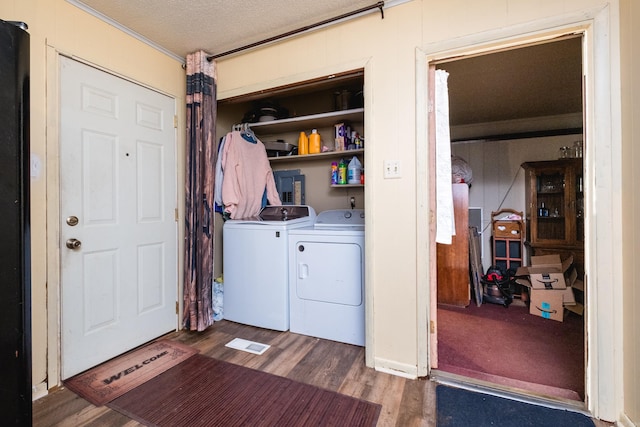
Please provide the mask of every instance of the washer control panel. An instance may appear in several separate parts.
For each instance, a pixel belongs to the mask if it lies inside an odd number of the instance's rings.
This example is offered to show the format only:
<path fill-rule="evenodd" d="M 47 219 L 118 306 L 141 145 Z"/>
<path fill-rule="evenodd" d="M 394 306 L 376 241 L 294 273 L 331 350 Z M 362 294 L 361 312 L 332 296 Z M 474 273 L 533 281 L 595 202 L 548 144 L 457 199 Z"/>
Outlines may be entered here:
<path fill-rule="evenodd" d="M 337 210 L 331 210 L 320 212 L 317 216 L 315 223 L 315 227 L 353 227 L 355 226 L 364 227 L 364 209 L 339 209 Z"/>

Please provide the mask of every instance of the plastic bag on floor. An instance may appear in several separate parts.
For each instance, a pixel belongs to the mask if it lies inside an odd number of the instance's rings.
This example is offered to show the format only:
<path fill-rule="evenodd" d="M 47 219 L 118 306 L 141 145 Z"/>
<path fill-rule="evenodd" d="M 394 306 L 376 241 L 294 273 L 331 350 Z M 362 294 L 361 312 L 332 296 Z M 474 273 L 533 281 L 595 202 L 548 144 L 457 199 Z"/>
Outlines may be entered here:
<path fill-rule="evenodd" d="M 473 180 L 472 170 L 468 163 L 462 158 L 458 156 L 452 155 L 451 158 L 452 163 L 451 167 L 452 171 L 452 183 L 464 183 L 471 184 Z"/>
<path fill-rule="evenodd" d="M 213 310 L 213 317 L 214 321 L 219 321 L 223 319 L 223 277 L 219 277 L 214 280 L 213 287 L 213 296 L 212 300 Z"/>

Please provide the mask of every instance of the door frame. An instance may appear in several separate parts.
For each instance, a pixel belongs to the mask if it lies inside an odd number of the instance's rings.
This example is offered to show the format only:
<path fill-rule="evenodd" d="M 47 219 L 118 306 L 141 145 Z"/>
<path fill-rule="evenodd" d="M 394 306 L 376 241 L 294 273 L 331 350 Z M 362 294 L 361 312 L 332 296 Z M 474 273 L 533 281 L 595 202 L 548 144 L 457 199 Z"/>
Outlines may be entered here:
<path fill-rule="evenodd" d="M 419 243 L 416 249 L 418 270 L 417 304 L 418 308 L 417 328 L 418 376 L 431 375 L 432 364 L 437 366 L 437 313 L 435 261 L 435 200 L 431 173 L 435 165 L 430 142 L 431 122 L 429 114 L 432 108 L 429 101 L 433 89 L 428 86 L 429 67 L 435 62 L 450 58 L 489 52 L 538 42 L 551 41 L 558 37 L 574 34 L 583 35 L 584 83 L 584 121 L 585 151 L 584 158 L 586 203 L 585 240 L 585 285 L 589 303 L 585 310 L 586 321 L 585 406 L 595 417 L 614 421 L 620 412 L 622 372 L 614 367 L 622 365 L 621 353 L 622 345 L 622 333 L 616 326 L 622 323 L 621 310 L 615 310 L 616 295 L 622 295 L 622 285 L 619 280 L 614 280 L 614 273 L 622 270 L 622 253 L 618 243 L 622 237 L 621 221 L 612 221 L 622 209 L 621 197 L 610 189 L 619 187 L 620 177 L 613 174 L 621 169 L 621 122 L 614 120 L 616 108 L 620 103 L 620 94 L 611 89 L 619 86 L 619 76 L 614 71 L 619 68 L 619 63 L 612 60 L 611 35 L 609 7 L 580 13 L 557 16 L 534 22 L 431 44 L 416 50 L 416 87 L 417 91 L 416 120 L 416 171 L 418 231 Z"/>
<path fill-rule="evenodd" d="M 47 390 L 61 385 L 61 275 L 60 218 L 60 163 L 59 159 L 60 145 L 60 56 L 65 56 L 109 74 L 169 97 L 177 103 L 178 99 L 175 95 L 144 84 L 127 76 L 75 55 L 66 53 L 52 46 L 46 45 L 46 145 L 47 149 L 45 163 L 46 195 L 47 193 L 46 216 L 47 231 L 46 236 L 46 258 L 47 270 L 46 274 L 47 286 L 46 298 L 48 307 L 46 320 L 47 328 L 46 344 L 47 350 L 47 377 L 46 384 L 38 386 L 38 390 L 34 390 L 34 395 L 45 395 Z M 184 162 L 184 155 L 179 149 L 178 124 L 174 128 L 176 156 L 176 205 L 178 210 L 177 219 L 177 256 L 176 263 L 178 271 L 176 297 L 178 301 L 178 311 L 176 315 L 176 330 L 180 329 L 180 321 L 182 314 L 181 298 L 184 280 L 183 274 L 184 230 L 184 204 L 179 202 L 184 199 Z M 182 115 L 176 107 L 176 116 L 182 118 Z"/>

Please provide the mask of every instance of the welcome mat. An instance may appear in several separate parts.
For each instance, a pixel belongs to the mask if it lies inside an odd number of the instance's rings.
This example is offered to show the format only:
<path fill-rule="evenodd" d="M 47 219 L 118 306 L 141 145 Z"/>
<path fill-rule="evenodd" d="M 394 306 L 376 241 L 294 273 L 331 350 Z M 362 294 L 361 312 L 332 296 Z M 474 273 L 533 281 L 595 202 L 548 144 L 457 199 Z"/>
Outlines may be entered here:
<path fill-rule="evenodd" d="M 144 383 L 172 367 L 186 360 L 198 352 L 198 350 L 177 342 L 166 340 L 161 340 L 149 344 L 84 372 L 64 381 L 65 386 L 80 396 L 96 406 L 100 406 Z"/>
<path fill-rule="evenodd" d="M 569 426 L 576 427 L 595 427 L 593 421 L 583 414 L 526 403 L 491 395 L 448 386 L 438 385 L 436 390 L 437 427 L 465 427 L 469 426 L 482 427 L 486 426 L 517 427 Z"/>
<path fill-rule="evenodd" d="M 173 427 L 203 425 L 232 427 L 237 426 L 375 426 L 381 410 L 381 405 L 372 403 L 279 376 L 218 360 L 198 354 L 109 403 L 109 407 L 143 424 L 150 426 L 169 426 Z"/>

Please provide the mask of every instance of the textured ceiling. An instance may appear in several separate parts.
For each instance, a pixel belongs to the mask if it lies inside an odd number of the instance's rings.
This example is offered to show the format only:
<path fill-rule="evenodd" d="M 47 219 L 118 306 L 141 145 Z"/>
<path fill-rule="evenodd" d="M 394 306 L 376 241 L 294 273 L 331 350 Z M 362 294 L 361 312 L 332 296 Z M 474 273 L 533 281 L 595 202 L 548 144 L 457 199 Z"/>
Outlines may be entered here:
<path fill-rule="evenodd" d="M 454 100 L 450 107 L 450 123 L 454 125 L 512 120 L 527 117 L 542 117 L 581 113 L 582 109 L 582 62 L 581 37 L 567 39 L 458 60 L 441 64 L 437 67 L 446 70 L 449 74 L 448 82 L 450 99 Z"/>
<path fill-rule="evenodd" d="M 185 58 L 187 54 L 201 49 L 213 55 L 219 54 L 327 20 L 354 11 L 377 4 L 376 0 L 101 0 L 66 0 L 119 26 L 138 34 L 166 52 L 179 59 Z M 449 72 L 450 117 L 452 126 L 567 115 L 573 115 L 573 122 L 568 124 L 555 124 L 556 128 L 575 128 L 576 116 L 580 128 L 582 105 L 582 58 L 581 39 L 577 37 L 502 52 L 460 59 L 438 65 Z M 386 9 L 409 0 L 387 0 Z M 552 126 L 539 119 L 533 131 Z M 379 13 L 375 8 L 371 13 Z"/>
<path fill-rule="evenodd" d="M 193 0 L 74 0 L 72 2 L 85 5 L 135 32 L 176 55 L 183 58 L 189 53 L 201 49 L 213 55 L 304 27 L 372 5 L 377 4 L 376 0 Z"/>

